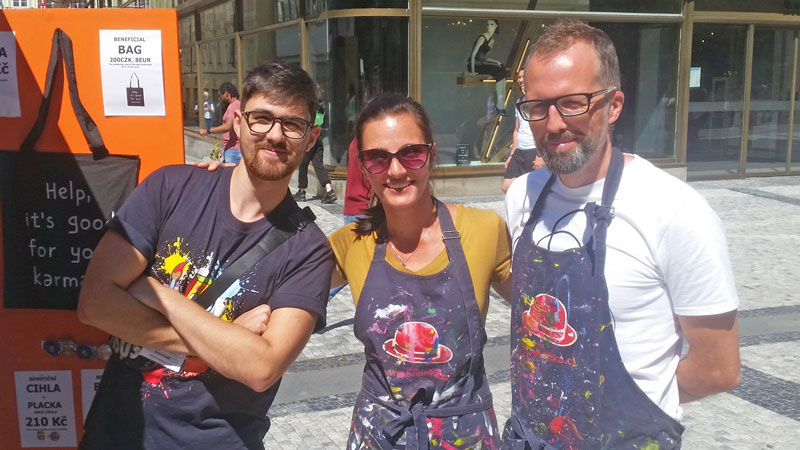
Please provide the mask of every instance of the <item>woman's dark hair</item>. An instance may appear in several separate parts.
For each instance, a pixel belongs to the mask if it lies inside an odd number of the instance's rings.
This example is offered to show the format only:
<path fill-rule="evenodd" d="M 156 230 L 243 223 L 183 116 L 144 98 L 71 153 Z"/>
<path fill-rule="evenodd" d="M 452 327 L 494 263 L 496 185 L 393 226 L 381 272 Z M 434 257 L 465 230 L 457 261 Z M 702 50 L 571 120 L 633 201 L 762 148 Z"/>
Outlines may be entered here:
<path fill-rule="evenodd" d="M 414 118 L 424 137 L 426 143 L 433 143 L 433 134 L 428 116 L 421 105 L 407 96 L 397 93 L 384 93 L 375 97 L 360 111 L 356 123 L 355 131 L 359 151 L 364 150 L 362 142 L 364 130 L 368 123 L 386 116 L 394 116 L 404 114 L 409 114 Z M 378 198 L 374 195 L 373 200 L 374 205 L 364 210 L 364 217 L 357 220 L 355 231 L 359 236 L 365 236 L 377 231 L 378 241 L 385 241 L 387 237 L 386 219 L 384 210 Z"/>

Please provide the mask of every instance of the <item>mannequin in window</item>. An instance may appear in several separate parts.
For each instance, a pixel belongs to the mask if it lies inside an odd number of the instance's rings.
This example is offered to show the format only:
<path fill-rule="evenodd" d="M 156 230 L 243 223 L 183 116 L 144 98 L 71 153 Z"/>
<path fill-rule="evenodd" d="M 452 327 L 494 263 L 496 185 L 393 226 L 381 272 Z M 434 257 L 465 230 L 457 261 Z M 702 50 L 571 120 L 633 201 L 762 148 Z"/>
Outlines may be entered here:
<path fill-rule="evenodd" d="M 496 80 L 495 84 L 497 99 L 497 113 L 502 116 L 506 116 L 505 105 L 506 79 L 508 75 L 508 69 L 500 62 L 496 60 L 485 57 L 493 46 L 495 41 L 495 37 L 499 32 L 499 25 L 496 19 L 489 19 L 487 22 L 487 28 L 485 32 L 479 35 L 476 39 L 467 63 L 467 69 L 469 74 L 482 74 L 491 75 L 492 79 Z"/>

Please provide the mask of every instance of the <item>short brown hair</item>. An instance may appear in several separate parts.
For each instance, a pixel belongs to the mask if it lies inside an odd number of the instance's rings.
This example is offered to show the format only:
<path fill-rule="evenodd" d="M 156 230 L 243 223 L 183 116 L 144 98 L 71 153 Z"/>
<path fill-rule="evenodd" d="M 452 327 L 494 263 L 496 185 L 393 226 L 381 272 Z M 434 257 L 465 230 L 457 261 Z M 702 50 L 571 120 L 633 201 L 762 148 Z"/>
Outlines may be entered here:
<path fill-rule="evenodd" d="M 243 83 L 241 104 L 243 108 L 249 99 L 256 95 L 263 95 L 277 104 L 288 105 L 297 102 L 303 102 L 308 109 L 309 116 L 313 119 L 316 112 L 316 107 L 320 94 L 319 88 L 307 72 L 299 66 L 279 61 L 273 61 L 260 64 L 249 71 Z"/>
<path fill-rule="evenodd" d="M 600 64 L 600 69 L 598 75 L 598 81 L 602 84 L 611 87 L 621 88 L 620 73 L 618 57 L 614 44 L 605 32 L 575 19 L 562 19 L 547 27 L 543 33 L 535 42 L 523 67 L 527 66 L 529 60 L 534 57 L 545 58 L 554 56 L 566 50 L 577 42 L 585 42 L 593 45 Z"/>

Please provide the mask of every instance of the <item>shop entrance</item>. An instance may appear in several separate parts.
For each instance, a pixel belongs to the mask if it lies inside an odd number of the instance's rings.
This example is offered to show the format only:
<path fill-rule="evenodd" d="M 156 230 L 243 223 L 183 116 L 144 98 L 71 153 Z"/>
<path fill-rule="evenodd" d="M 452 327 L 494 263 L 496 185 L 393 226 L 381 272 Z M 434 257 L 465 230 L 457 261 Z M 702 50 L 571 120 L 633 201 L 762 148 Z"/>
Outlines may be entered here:
<path fill-rule="evenodd" d="M 797 29 L 747 25 L 695 24 L 692 40 L 689 111 L 687 127 L 687 170 L 689 179 L 786 174 L 800 161 L 800 136 L 794 134 L 800 130 L 792 125 L 798 118 L 791 110 L 797 108 Z"/>

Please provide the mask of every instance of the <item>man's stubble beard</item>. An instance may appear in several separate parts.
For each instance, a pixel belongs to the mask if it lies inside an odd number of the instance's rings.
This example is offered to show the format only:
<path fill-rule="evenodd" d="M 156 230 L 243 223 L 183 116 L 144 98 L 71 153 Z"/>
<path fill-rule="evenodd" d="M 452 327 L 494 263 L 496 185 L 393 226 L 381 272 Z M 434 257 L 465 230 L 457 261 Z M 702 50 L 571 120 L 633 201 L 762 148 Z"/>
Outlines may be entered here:
<path fill-rule="evenodd" d="M 536 141 L 538 153 L 543 159 L 550 173 L 559 174 L 571 174 L 577 172 L 585 167 L 592 159 L 599 150 L 602 142 L 606 140 L 611 128 L 607 126 L 595 139 L 588 136 L 578 136 L 570 132 L 566 132 L 558 136 L 559 138 L 568 137 L 576 139 L 577 143 L 575 150 L 570 153 L 556 151 L 551 151 L 542 143 Z M 606 122 L 608 118 L 603 118 Z"/>
<path fill-rule="evenodd" d="M 257 148 L 252 151 L 245 151 L 242 148 L 242 158 L 248 171 L 260 179 L 266 181 L 278 181 L 290 176 L 299 165 L 302 160 L 302 155 L 295 152 L 288 152 L 289 158 L 285 161 L 269 161 L 259 160 L 259 150 Z M 280 149 L 284 151 L 285 147 Z"/>
<path fill-rule="evenodd" d="M 577 137 L 577 147 L 570 153 L 556 151 L 551 151 L 541 143 L 537 142 L 537 146 L 546 166 L 551 173 L 560 174 L 571 174 L 576 172 L 585 167 L 597 152 L 599 148 L 598 142 L 588 137 Z"/>

